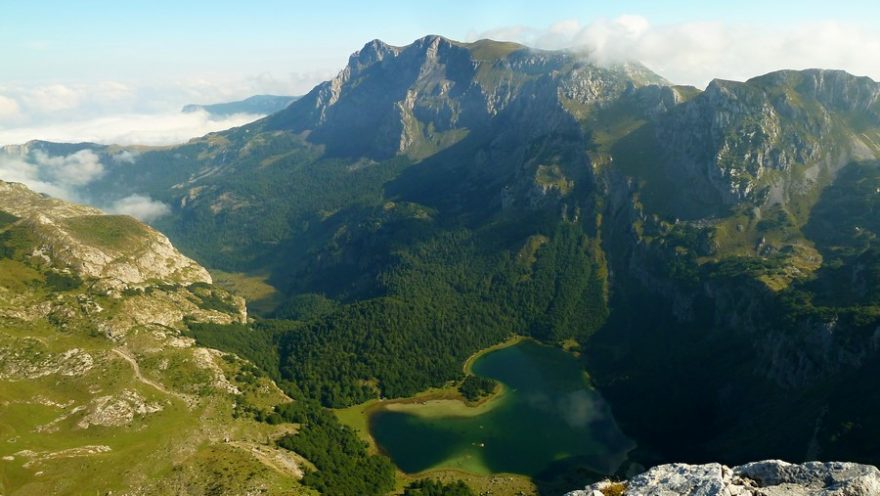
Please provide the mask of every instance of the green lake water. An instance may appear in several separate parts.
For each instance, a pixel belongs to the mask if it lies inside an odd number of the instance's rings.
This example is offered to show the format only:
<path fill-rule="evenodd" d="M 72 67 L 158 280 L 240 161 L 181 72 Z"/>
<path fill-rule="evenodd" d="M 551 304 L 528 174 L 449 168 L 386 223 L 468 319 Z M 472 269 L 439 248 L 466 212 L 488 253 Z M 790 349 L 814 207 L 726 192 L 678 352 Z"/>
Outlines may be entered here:
<path fill-rule="evenodd" d="M 589 388 L 582 368 L 576 359 L 559 349 L 525 341 L 516 345 L 489 353 L 477 360 L 472 369 L 475 374 L 495 379 L 504 385 L 504 392 L 478 415 L 462 416 L 459 409 L 451 408 L 447 416 L 440 405 L 426 405 L 421 413 L 418 406 L 406 411 L 378 410 L 370 416 L 370 431 L 380 448 L 405 472 L 412 473 L 438 468 L 452 468 L 480 474 L 505 472 L 536 476 L 555 467 L 574 465 L 606 474 L 614 472 L 635 445 L 619 431 L 607 405 L 596 390 Z"/>

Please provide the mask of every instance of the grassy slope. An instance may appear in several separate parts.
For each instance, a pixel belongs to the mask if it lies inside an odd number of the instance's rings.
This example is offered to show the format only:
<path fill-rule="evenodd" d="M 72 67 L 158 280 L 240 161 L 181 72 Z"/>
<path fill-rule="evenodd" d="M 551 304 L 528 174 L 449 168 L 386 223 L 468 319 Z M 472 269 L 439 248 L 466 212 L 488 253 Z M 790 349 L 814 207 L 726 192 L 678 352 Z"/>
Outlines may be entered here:
<path fill-rule="evenodd" d="M 295 466 L 261 462 L 251 451 L 290 429 L 270 426 L 245 418 L 233 419 L 233 404 L 237 402 L 266 407 L 285 401 L 285 397 L 263 377 L 236 384 L 243 394 L 234 396 L 216 385 L 216 370 L 206 367 L 197 349 L 168 347 L 166 333 L 146 328 L 132 330 L 123 343 L 110 341 L 87 322 L 50 312 L 49 318 L 14 317 L 43 302 L 94 301 L 104 309 L 97 314 L 96 321 L 112 317 L 120 302 L 88 293 L 86 285 L 71 283 L 52 287 L 53 272 L 27 255 L 31 241 L 28 234 L 0 224 L 0 441 L 0 495 L 17 495 L 122 493 L 136 488 L 143 494 L 177 494 L 242 493 L 261 487 L 269 494 L 310 494 L 298 484 Z M 84 238 L 112 249 L 121 249 L 143 229 L 140 225 L 119 222 L 120 216 L 106 219 L 85 217 L 72 220 Z M 134 412 L 130 423 L 115 409 L 100 406 L 103 397 L 113 403 L 129 394 L 140 398 L 149 409 Z M 240 376 L 246 364 L 237 360 L 216 360 L 226 377 Z M 63 362 L 64 353 L 91 356 L 92 367 L 79 374 L 76 362 Z M 120 420 L 105 425 L 81 424 L 98 413 Z"/>

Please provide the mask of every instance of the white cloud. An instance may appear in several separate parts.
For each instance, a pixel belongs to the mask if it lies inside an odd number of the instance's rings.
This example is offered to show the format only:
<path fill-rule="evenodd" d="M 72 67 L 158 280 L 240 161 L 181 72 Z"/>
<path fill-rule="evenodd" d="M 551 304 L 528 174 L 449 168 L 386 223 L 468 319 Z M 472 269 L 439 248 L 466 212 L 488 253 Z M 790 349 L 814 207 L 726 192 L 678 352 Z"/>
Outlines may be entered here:
<path fill-rule="evenodd" d="M 142 221 L 147 222 L 154 220 L 170 213 L 171 209 L 167 204 L 154 200 L 148 196 L 138 194 L 134 194 L 117 200 L 104 209 L 111 213 L 130 215 Z"/>
<path fill-rule="evenodd" d="M 204 111 L 183 114 L 179 112 L 156 114 L 127 114 L 99 117 L 87 120 L 46 124 L 6 129 L 0 129 L 0 144 L 21 144 L 35 139 L 58 142 L 90 142 L 102 144 L 122 144 L 164 145 L 182 143 L 194 137 L 246 124 L 262 116 L 249 114 L 239 114 L 222 118 L 214 118 Z"/>
<path fill-rule="evenodd" d="M 0 95 L 0 120 L 12 119 L 16 119 L 20 117 L 20 109 L 16 100 L 2 95 Z"/>
<path fill-rule="evenodd" d="M 602 411 L 588 392 L 584 390 L 580 390 L 569 393 L 565 396 L 558 398 L 557 403 L 557 407 L 563 418 L 568 425 L 573 428 L 584 428 L 590 423 L 602 417 Z"/>
<path fill-rule="evenodd" d="M 105 172 L 98 156 L 91 150 L 85 149 L 66 156 L 50 156 L 41 151 L 36 151 L 33 156 L 40 175 L 59 185 L 76 187 L 85 185 L 100 177 Z"/>
<path fill-rule="evenodd" d="M 40 150 L 20 155 L 13 155 L 9 152 L 0 155 L 0 180 L 23 183 L 34 191 L 70 201 L 92 204 L 112 213 L 130 215 L 148 223 L 171 212 L 169 206 L 146 195 L 134 194 L 106 203 L 81 195 L 82 188 L 101 177 L 105 173 L 105 168 L 94 151 L 85 149 L 68 155 L 60 156 L 50 156 Z M 136 160 L 136 154 L 124 151 L 112 157 L 115 163 L 122 164 L 130 164 Z"/>
<path fill-rule="evenodd" d="M 538 48 L 553 49 L 579 47 L 586 48 L 598 63 L 610 63 L 628 60 L 641 62 L 673 82 L 703 87 L 713 78 L 742 80 L 779 69 L 825 68 L 846 70 L 857 75 L 866 75 L 880 81 L 880 31 L 837 22 L 812 23 L 786 26 L 708 22 L 697 22 L 657 25 L 640 16 L 623 16 L 613 19 L 602 19 L 586 24 L 573 20 L 562 21 L 541 30 L 520 26 L 506 27 L 482 33 L 471 38 L 488 38 L 517 41 Z"/>
<path fill-rule="evenodd" d="M 240 100 L 257 94 L 302 95 L 322 80 L 328 79 L 334 75 L 320 71 L 307 73 L 292 73 L 280 76 L 264 73 L 238 78 L 229 78 L 205 76 L 182 80 L 144 83 L 140 82 L 102 81 L 86 83 L 57 82 L 39 85 L 0 83 L 0 144 L 20 144 L 35 139 L 56 141 L 162 145 L 180 143 L 207 133 L 245 124 L 263 116 L 255 115 L 230 116 L 220 119 L 197 113 L 181 115 L 180 109 L 187 104 L 210 104 Z"/>
<path fill-rule="evenodd" d="M 6 154 L 0 155 L 0 179 L 7 181 L 23 183 L 35 191 L 71 201 L 81 201 L 77 189 L 90 183 L 103 175 L 105 169 L 97 154 L 87 148 L 65 156 L 50 156 L 41 151 L 37 151 L 30 155 L 14 156 Z"/>
<path fill-rule="evenodd" d="M 57 112 L 76 108 L 80 104 L 82 96 L 79 91 L 75 89 L 62 84 L 51 84 L 53 85 L 37 87 L 23 93 L 21 98 L 25 107 L 45 113 Z"/>
<path fill-rule="evenodd" d="M 34 191 L 55 197 L 70 200 L 75 200 L 75 196 L 70 188 L 40 177 L 38 166 L 21 158 L 14 158 L 0 155 L 0 179 L 10 182 L 16 182 L 24 184 Z"/>
<path fill-rule="evenodd" d="M 112 156 L 113 161 L 120 164 L 132 164 L 136 161 L 138 154 L 133 152 L 129 150 L 123 150 L 118 153 Z"/>

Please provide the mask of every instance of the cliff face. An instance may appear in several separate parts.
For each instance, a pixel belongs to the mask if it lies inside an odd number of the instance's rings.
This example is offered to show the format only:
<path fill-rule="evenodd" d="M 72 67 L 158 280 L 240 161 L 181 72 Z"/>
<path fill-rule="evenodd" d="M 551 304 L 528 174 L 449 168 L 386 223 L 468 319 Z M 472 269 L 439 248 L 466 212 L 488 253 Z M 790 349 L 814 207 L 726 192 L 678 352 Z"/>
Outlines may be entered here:
<path fill-rule="evenodd" d="M 839 71 L 810 70 L 777 72 L 742 82 L 713 80 L 705 91 L 657 118 L 653 137 L 657 142 L 659 164 L 677 185 L 691 184 L 699 187 L 682 191 L 684 197 L 671 203 L 671 214 L 684 218 L 698 218 L 717 215 L 724 208 L 746 202 L 758 205 L 784 204 L 816 187 L 850 161 L 875 158 L 878 151 L 874 138 L 880 119 L 880 85 L 866 78 L 858 78 Z"/>
<path fill-rule="evenodd" d="M 658 466 L 625 482 L 604 481 L 589 486 L 583 490 L 569 492 L 565 496 L 607 496 L 611 495 L 628 496 L 868 496 L 880 493 L 880 470 L 873 466 L 848 463 L 827 463 L 813 462 L 795 465 L 775 460 L 769 460 L 732 467 L 716 464 L 697 465 L 675 464 Z"/>
<path fill-rule="evenodd" d="M 308 140 L 326 146 L 330 154 L 348 156 L 367 156 L 374 159 L 388 158 L 400 154 L 422 158 L 450 146 L 470 134 L 484 132 L 500 119 L 505 125 L 528 130 L 526 139 L 556 130 L 563 116 L 559 112 L 563 102 L 585 107 L 613 100 L 632 86 L 663 80 L 635 64 L 609 69 L 597 67 L 576 53 L 539 51 L 515 44 L 484 40 L 474 43 L 460 43 L 438 36 L 426 36 L 405 47 L 396 47 L 374 40 L 352 55 L 348 64 L 337 77 L 318 86 L 294 105 L 265 121 L 265 130 L 309 131 Z"/>

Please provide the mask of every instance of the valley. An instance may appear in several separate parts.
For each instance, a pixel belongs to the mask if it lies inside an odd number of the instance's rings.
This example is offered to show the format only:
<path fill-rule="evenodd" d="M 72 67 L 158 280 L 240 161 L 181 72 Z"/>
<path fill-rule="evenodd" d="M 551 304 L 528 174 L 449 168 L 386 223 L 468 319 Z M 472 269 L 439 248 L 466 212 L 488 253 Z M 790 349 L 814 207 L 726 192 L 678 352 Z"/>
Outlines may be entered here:
<path fill-rule="evenodd" d="M 506 478 L 506 493 L 560 494 L 574 487 L 670 462 L 739 464 L 758 459 L 834 459 L 879 464 L 876 374 L 880 369 L 880 216 L 880 83 L 833 70 L 778 71 L 741 82 L 715 79 L 704 90 L 672 84 L 639 63 L 597 64 L 578 51 L 552 51 L 487 40 L 466 43 L 429 35 L 402 47 L 374 40 L 352 55 L 340 74 L 263 120 L 173 146 L 156 148 L 34 142 L 2 149 L 3 159 L 51 165 L 93 155 L 102 170 L 75 192 L 99 207 L 140 195 L 166 207 L 151 226 L 27 192 L 19 185 L 0 184 L 1 338 L 30 358 L 3 355 L 0 370 L 34 371 L 33 384 L 4 376 L 1 436 L 23 443 L 0 454 L 14 458 L 0 480 L 12 495 L 60 485 L 76 462 L 51 472 L 61 474 L 46 487 L 30 467 L 86 458 L 97 467 L 129 464 L 125 444 L 185 439 L 198 449 L 143 447 L 158 454 L 138 473 L 164 474 L 153 478 L 185 485 L 222 482 L 222 490 L 367 495 L 401 492 L 421 478 L 461 479 L 481 491 Z M 131 410 L 133 423 L 80 429 L 88 404 L 120 400 Z M 58 419 L 78 440 L 45 447 L 38 432 Z M 100 379 L 58 368 L 86 353 L 101 368 Z M 187 468 L 221 466 L 232 451 L 241 460 L 215 473 Z M 26 398 L 35 390 L 52 401 L 37 404 Z M 68 417 L 56 403 L 82 409 Z M 466 407 L 463 390 L 477 399 Z"/>

